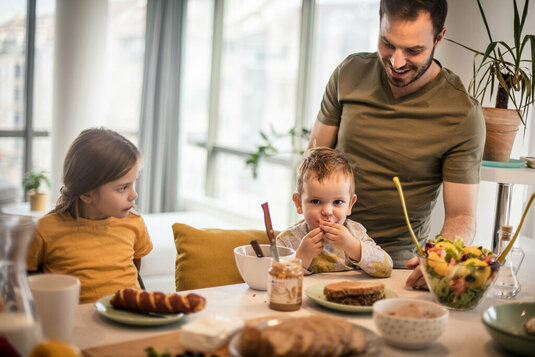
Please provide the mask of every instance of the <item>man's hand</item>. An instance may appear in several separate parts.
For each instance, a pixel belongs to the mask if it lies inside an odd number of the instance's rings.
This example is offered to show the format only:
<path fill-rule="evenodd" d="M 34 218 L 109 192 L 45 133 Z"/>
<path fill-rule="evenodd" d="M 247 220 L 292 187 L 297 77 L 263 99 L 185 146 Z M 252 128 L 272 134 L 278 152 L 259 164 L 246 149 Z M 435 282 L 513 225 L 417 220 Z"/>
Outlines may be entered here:
<path fill-rule="evenodd" d="M 415 289 L 429 290 L 426 282 L 419 265 L 419 257 L 414 257 L 408 260 L 406 264 L 406 268 L 414 270 L 407 279 L 406 286 L 411 287 Z"/>
<path fill-rule="evenodd" d="M 318 227 L 310 231 L 302 240 L 296 252 L 296 257 L 302 260 L 303 267 L 308 268 L 313 258 L 317 256 L 322 251 L 323 247 L 324 232 Z"/>

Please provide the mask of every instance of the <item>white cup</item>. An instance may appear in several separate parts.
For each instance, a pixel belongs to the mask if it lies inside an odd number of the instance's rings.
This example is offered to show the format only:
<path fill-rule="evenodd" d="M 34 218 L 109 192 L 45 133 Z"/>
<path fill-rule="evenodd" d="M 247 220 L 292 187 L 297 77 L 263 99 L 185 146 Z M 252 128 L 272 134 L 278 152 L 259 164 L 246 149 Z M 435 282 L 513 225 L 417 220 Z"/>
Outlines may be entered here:
<path fill-rule="evenodd" d="M 76 318 L 79 299 L 80 287 L 80 283 L 79 279 L 73 276 L 60 274 L 39 274 L 28 277 L 30 287 L 38 314 L 40 319 L 43 334 L 46 338 L 59 340 L 67 343 L 71 342 L 72 333 Z"/>

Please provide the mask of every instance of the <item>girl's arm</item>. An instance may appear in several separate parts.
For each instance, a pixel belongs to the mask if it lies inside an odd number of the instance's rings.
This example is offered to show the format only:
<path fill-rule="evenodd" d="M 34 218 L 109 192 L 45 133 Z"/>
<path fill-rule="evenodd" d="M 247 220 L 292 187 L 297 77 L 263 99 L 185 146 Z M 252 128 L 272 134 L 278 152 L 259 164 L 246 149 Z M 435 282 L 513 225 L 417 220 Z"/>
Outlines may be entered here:
<path fill-rule="evenodd" d="M 141 258 L 137 258 L 133 259 L 134 264 L 136 267 L 138 273 L 137 276 L 138 281 L 141 288 L 141 289 L 145 290 L 145 287 L 140 274 L 141 260 Z"/>

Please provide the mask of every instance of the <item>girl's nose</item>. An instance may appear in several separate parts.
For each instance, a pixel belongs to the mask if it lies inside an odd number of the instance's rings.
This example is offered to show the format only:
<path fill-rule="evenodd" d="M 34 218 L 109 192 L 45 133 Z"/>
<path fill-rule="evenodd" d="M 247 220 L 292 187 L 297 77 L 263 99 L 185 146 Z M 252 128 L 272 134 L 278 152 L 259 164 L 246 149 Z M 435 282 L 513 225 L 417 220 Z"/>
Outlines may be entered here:
<path fill-rule="evenodd" d="M 133 200 L 137 199 L 138 195 L 136 191 L 134 190 L 136 189 L 133 189 L 129 197 L 131 201 L 135 201 Z"/>
<path fill-rule="evenodd" d="M 395 49 L 390 59 L 391 64 L 394 69 L 399 69 L 406 65 L 406 60 L 402 50 L 400 49 Z"/>

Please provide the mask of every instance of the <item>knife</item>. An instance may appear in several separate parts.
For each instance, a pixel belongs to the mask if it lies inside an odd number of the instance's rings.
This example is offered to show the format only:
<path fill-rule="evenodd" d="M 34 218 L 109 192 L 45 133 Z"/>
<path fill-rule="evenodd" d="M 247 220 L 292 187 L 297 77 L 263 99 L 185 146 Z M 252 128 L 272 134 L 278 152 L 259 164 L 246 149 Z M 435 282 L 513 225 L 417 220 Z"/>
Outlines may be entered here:
<path fill-rule="evenodd" d="M 252 247 L 255 252 L 255 253 L 259 258 L 264 257 L 263 253 L 257 240 L 251 240 L 250 243 Z"/>
<path fill-rule="evenodd" d="M 266 230 L 267 235 L 270 242 L 270 250 L 272 254 L 272 257 L 274 261 L 279 262 L 279 257 L 277 248 L 276 244 L 276 240 L 272 226 L 272 224 L 269 211 L 268 203 L 266 202 L 261 205 L 264 212 L 264 219 Z"/>

